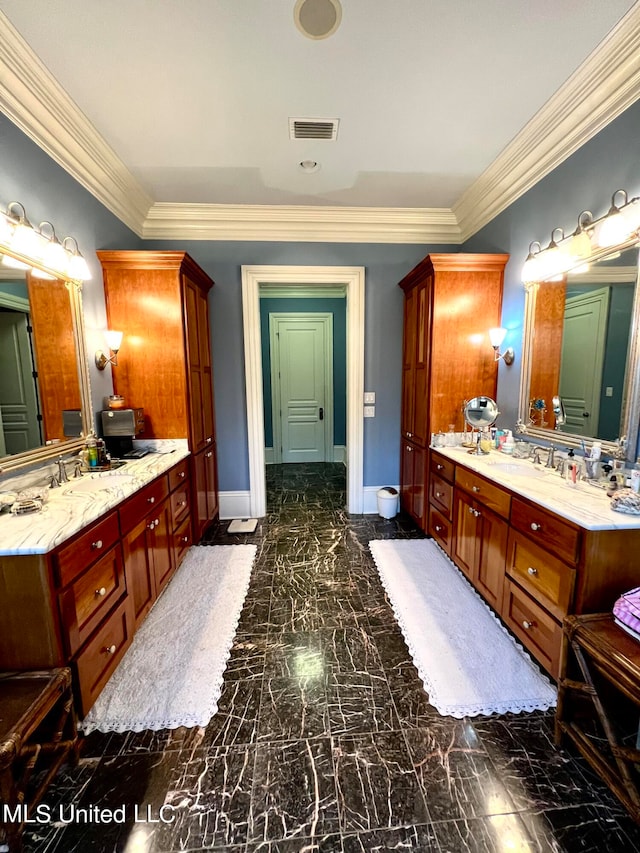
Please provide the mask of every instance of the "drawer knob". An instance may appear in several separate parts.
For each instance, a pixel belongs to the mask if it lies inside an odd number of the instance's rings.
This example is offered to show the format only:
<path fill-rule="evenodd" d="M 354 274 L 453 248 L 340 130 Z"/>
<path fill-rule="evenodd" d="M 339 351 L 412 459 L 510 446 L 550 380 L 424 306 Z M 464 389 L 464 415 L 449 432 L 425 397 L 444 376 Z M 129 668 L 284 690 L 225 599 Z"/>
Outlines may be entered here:
<path fill-rule="evenodd" d="M 210 451 L 205 454 L 207 458 L 211 458 L 213 454 L 211 451 Z"/>
<path fill-rule="evenodd" d="M 538 523 L 534 522 L 532 522 L 530 526 L 531 530 L 533 531 L 537 531 L 541 530 L 542 525 Z"/>
<path fill-rule="evenodd" d="M 113 654 L 115 653 L 117 648 L 115 644 L 113 644 L 110 646 L 105 648 L 105 652 L 109 654 Z"/>
<path fill-rule="evenodd" d="M 443 528 L 442 527 L 442 526 L 436 524 L 435 527 L 436 532 L 441 533 Z"/>
<path fill-rule="evenodd" d="M 437 463 L 436 467 L 438 471 L 439 470 L 443 470 L 444 466 L 440 463 Z"/>
<path fill-rule="evenodd" d="M 468 508 L 468 512 L 473 515 L 474 511 L 473 507 L 469 506 Z"/>
<path fill-rule="evenodd" d="M 481 514 L 480 511 L 476 510 L 474 510 L 474 515 L 476 518 L 480 517 Z"/>
<path fill-rule="evenodd" d="M 522 625 L 525 630 L 529 630 L 533 627 L 533 623 L 529 621 L 525 620 L 524 620 L 522 624 Z"/>
<path fill-rule="evenodd" d="M 206 443 L 209 444 L 212 442 L 212 437 L 208 437 L 206 440 Z"/>
<path fill-rule="evenodd" d="M 407 446 L 406 449 L 407 452 L 412 452 L 412 448 L 409 446 Z"/>
<path fill-rule="evenodd" d="M 412 434 L 411 432 L 407 432 L 406 434 L 407 438 L 411 439 L 412 438 Z"/>
<path fill-rule="evenodd" d="M 155 497 L 152 496 L 152 497 L 147 498 L 147 502 L 151 504 L 155 503 Z"/>
<path fill-rule="evenodd" d="M 537 568 L 533 567 L 528 567 L 527 571 L 529 575 L 534 576 L 538 574 L 538 572 Z"/>
<path fill-rule="evenodd" d="M 99 539 L 91 543 L 91 549 L 96 550 L 100 550 L 103 546 L 103 541 Z"/>
<path fill-rule="evenodd" d="M 186 472 L 182 471 L 179 474 L 180 479 L 185 477 L 185 473 Z"/>
<path fill-rule="evenodd" d="M 444 497 L 444 493 L 437 491 L 436 492 L 436 497 L 440 498 Z"/>
<path fill-rule="evenodd" d="M 95 590 L 95 595 L 99 597 L 103 597 L 106 593 L 106 591 L 107 591 L 105 587 L 101 587 L 101 588 Z"/>
<path fill-rule="evenodd" d="M 472 491 L 475 493 L 479 493 L 480 491 L 480 487 L 476 485 L 472 486 Z"/>
<path fill-rule="evenodd" d="M 182 542 L 186 544 L 188 541 L 188 535 L 187 537 L 186 535 L 182 537 Z"/>
<path fill-rule="evenodd" d="M 178 507 L 182 507 L 186 505 L 186 501 L 182 500 L 183 501 L 179 501 L 177 505 Z"/>

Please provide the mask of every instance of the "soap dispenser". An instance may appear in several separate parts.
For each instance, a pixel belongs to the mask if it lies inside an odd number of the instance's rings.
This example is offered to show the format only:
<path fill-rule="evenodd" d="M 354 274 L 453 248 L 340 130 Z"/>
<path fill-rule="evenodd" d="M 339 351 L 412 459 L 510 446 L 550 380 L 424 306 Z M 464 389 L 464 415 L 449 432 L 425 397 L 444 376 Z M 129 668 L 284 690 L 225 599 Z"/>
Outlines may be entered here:
<path fill-rule="evenodd" d="M 503 452 L 509 455 L 513 454 L 515 446 L 515 443 L 511 429 L 504 432 L 506 436 L 501 448 Z"/>

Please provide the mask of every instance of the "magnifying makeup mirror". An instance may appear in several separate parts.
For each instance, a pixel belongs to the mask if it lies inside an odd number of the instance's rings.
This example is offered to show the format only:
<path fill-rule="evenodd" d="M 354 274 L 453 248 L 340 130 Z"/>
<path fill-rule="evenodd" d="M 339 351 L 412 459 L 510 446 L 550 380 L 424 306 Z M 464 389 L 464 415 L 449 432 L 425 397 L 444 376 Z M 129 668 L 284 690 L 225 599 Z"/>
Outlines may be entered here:
<path fill-rule="evenodd" d="M 484 396 L 479 396 L 466 401 L 463 408 L 463 413 L 465 421 L 471 428 L 470 442 L 463 442 L 467 446 L 471 446 L 475 449 L 468 451 L 479 455 L 486 455 L 487 451 L 481 448 L 480 440 L 482 431 L 495 423 L 499 412 L 496 402 L 491 398 Z M 474 439 L 473 431 L 477 429 L 477 435 Z"/>

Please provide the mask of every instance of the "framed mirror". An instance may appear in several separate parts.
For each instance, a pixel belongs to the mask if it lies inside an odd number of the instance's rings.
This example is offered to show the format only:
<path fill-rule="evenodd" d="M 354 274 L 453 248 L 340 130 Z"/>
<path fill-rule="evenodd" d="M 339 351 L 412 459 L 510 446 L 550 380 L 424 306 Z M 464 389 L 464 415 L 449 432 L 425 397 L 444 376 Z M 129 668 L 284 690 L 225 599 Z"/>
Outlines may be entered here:
<path fill-rule="evenodd" d="M 605 453 L 635 461 L 640 413 L 640 349 L 638 339 L 640 327 L 640 297 L 638 285 L 638 246 L 614 246 L 583 272 L 568 272 L 559 280 L 541 281 L 527 286 L 518 430 L 539 439 L 558 442 L 568 447 L 579 447 L 585 442 L 600 441 Z"/>
<path fill-rule="evenodd" d="M 80 282 L 60 279 L 50 275 L 47 279 L 36 277 L 26 264 L 47 274 L 47 268 L 22 255 L 15 256 L 3 248 L 0 257 L 0 421 L 0 474 L 43 460 L 75 452 L 83 443 L 83 437 L 91 430 L 92 412 L 82 307 L 82 286 Z M 9 266 L 2 262 L 5 257 L 12 259 Z M 17 261 L 22 267 L 12 266 Z"/>

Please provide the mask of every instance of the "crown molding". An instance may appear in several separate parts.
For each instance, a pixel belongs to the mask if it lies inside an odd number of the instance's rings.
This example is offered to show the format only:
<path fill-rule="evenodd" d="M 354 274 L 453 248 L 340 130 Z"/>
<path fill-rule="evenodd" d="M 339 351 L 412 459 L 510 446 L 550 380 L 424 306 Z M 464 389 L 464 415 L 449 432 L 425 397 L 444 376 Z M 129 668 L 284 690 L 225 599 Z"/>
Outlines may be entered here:
<path fill-rule="evenodd" d="M 142 224 L 153 201 L 133 177 L 125 166 L 12 25 L 4 14 L 0 11 L 0 110 L 30 138 L 128 227 L 141 237 Z"/>
<path fill-rule="evenodd" d="M 638 60 L 638 45 L 640 37 L 640 4 L 636 4 L 565 83 L 525 126 L 496 159 L 462 196 L 452 208 L 460 227 L 463 242 L 476 233 L 600 131 L 640 97 L 640 64 Z"/>
<path fill-rule="evenodd" d="M 316 242 L 385 243 L 460 243 L 460 233 L 454 214 L 446 209 L 330 207 L 326 206 L 284 206 L 189 204 L 156 203 L 151 207 L 143 228 L 143 237 L 147 239 L 181 239 Z"/>
<path fill-rule="evenodd" d="M 640 4 L 636 4 L 580 67 L 451 208 L 382 208 L 155 203 L 0 11 L 0 110 L 132 231 L 144 239 L 370 243 L 461 244 L 497 216 L 640 97 L 640 65 L 637 61 L 637 47 L 640 37 Z"/>

